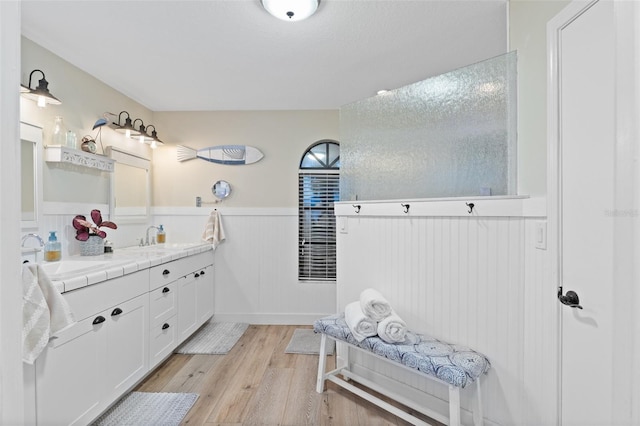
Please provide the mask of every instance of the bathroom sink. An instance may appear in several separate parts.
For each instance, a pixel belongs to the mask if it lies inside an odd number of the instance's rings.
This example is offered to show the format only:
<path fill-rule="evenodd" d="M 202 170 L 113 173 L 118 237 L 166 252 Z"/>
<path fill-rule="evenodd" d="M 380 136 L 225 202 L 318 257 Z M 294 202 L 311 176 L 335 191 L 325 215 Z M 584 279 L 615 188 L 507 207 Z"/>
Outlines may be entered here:
<path fill-rule="evenodd" d="M 111 263 L 107 261 L 97 261 L 89 260 L 85 261 L 81 260 L 63 260 L 61 261 L 41 264 L 41 266 L 44 271 L 51 280 L 60 280 L 85 273 L 100 270 Z"/>

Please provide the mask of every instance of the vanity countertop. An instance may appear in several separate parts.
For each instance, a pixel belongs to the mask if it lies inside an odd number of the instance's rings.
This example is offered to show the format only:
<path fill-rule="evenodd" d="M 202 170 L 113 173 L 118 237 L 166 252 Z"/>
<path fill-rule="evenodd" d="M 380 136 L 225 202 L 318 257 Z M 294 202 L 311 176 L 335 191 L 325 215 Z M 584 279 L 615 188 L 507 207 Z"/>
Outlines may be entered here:
<path fill-rule="evenodd" d="M 174 244 L 162 244 L 140 247 L 130 247 L 117 249 L 112 253 L 94 256 L 69 256 L 57 262 L 40 262 L 57 290 L 63 293 L 129 274 L 178 259 L 208 251 L 213 249 L 211 243 L 176 243 Z"/>

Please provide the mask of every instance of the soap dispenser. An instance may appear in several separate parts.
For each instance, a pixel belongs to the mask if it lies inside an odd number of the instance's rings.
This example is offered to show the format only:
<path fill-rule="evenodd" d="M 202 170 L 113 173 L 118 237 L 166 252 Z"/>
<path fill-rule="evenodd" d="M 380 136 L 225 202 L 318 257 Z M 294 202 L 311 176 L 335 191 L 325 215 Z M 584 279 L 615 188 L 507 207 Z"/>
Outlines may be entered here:
<path fill-rule="evenodd" d="M 51 231 L 49 236 L 48 241 L 45 245 L 44 252 L 44 261 L 59 261 L 61 258 L 61 243 L 57 239 L 55 231 Z"/>
<path fill-rule="evenodd" d="M 157 232 L 157 236 L 156 239 L 158 244 L 161 244 L 166 242 L 166 234 L 162 224 L 161 223 Z"/>

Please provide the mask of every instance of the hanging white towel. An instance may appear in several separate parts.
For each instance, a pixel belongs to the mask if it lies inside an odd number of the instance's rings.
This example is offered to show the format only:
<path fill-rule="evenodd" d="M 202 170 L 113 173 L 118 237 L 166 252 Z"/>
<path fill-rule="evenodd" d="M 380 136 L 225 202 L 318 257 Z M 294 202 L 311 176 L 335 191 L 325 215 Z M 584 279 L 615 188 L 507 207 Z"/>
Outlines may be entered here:
<path fill-rule="evenodd" d="M 366 338 L 377 334 L 377 322 L 366 316 L 362 311 L 359 300 L 354 302 L 350 303 L 345 307 L 345 321 L 355 339 L 360 342 Z"/>
<path fill-rule="evenodd" d="M 223 241 L 226 239 L 224 231 L 222 224 L 222 220 L 221 215 L 217 210 L 213 210 L 209 216 L 203 233 L 202 238 L 205 241 L 212 243 L 214 249 Z"/>
<path fill-rule="evenodd" d="M 361 308 L 365 315 L 378 322 L 390 315 L 392 311 L 392 308 L 389 302 L 383 297 L 381 293 L 374 289 L 370 288 L 361 292 L 360 297 Z"/>
<path fill-rule="evenodd" d="M 384 341 L 388 343 L 399 343 L 404 342 L 407 332 L 407 327 L 405 322 L 393 311 L 391 314 L 378 323 L 377 330 L 378 336 Z"/>
<path fill-rule="evenodd" d="M 23 303 L 23 329 L 22 333 L 23 347 L 23 361 L 31 365 L 48 344 L 49 339 L 75 323 L 74 316 L 68 304 L 64 298 L 58 291 L 39 265 L 35 264 L 24 264 L 22 271 Z"/>

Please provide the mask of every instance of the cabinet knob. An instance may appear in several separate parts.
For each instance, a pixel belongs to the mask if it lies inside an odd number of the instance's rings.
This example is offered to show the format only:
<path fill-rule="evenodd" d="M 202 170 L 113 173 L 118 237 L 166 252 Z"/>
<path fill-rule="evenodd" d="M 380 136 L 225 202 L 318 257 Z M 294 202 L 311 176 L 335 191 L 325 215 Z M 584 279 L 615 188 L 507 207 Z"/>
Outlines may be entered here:
<path fill-rule="evenodd" d="M 168 287 L 164 287 L 162 291 L 162 293 L 166 293 L 170 292 L 170 289 Z"/>
<path fill-rule="evenodd" d="M 102 316 L 98 316 L 93 320 L 92 324 L 95 325 L 105 322 L 107 320 Z"/>
<path fill-rule="evenodd" d="M 170 274 L 170 271 L 167 269 L 166 269 L 162 272 L 163 276 L 164 274 L 165 276 Z"/>
<path fill-rule="evenodd" d="M 167 323 L 164 323 L 162 327 L 162 330 L 165 330 L 169 328 L 171 326 Z"/>
<path fill-rule="evenodd" d="M 205 275 L 205 271 L 201 271 L 200 274 L 201 275 Z"/>
<path fill-rule="evenodd" d="M 115 316 L 119 315 L 123 313 L 122 309 L 118 308 L 116 308 L 112 311 L 111 316 Z"/>
<path fill-rule="evenodd" d="M 201 275 L 199 273 L 195 273 L 194 276 L 196 278 L 197 278 Z"/>

